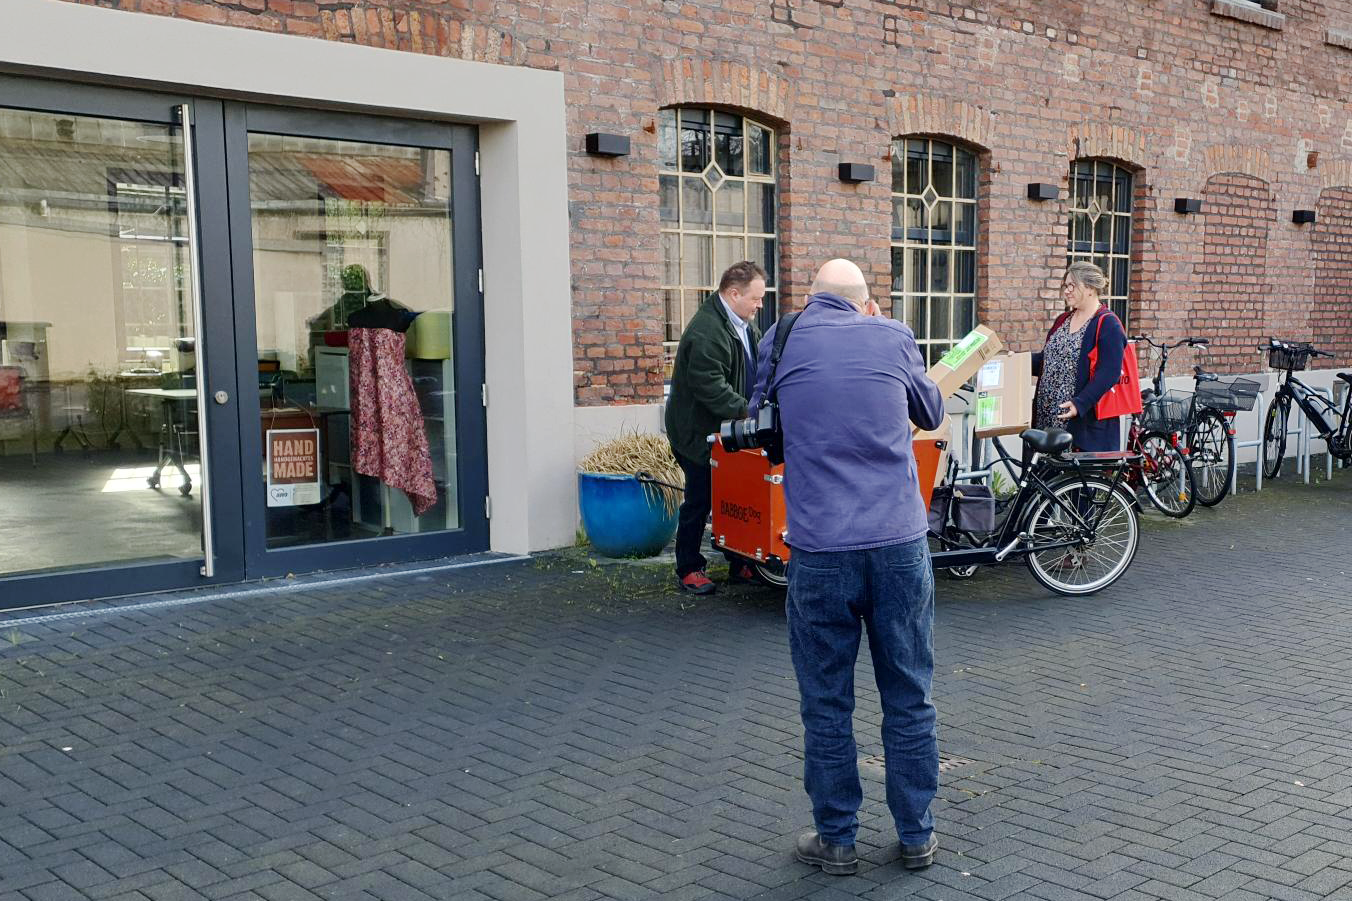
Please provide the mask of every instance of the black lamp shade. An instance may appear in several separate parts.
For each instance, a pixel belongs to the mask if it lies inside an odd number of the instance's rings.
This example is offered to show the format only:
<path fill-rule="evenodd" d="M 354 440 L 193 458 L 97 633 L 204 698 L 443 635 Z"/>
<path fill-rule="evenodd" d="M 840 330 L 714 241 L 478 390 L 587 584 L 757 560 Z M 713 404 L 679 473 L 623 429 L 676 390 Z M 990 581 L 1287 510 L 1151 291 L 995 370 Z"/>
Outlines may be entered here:
<path fill-rule="evenodd" d="M 1186 198 L 1180 197 L 1175 199 L 1174 204 L 1174 212 L 1181 214 L 1195 214 L 1200 212 L 1203 204 L 1199 198 Z"/>
<path fill-rule="evenodd" d="M 855 183 L 869 182 L 875 179 L 875 167 L 869 164 L 840 162 L 838 166 L 839 179 L 844 182 Z"/>
<path fill-rule="evenodd" d="M 1042 183 L 1030 183 L 1027 187 L 1027 195 L 1030 200 L 1040 201 L 1055 200 L 1059 198 L 1059 186 L 1054 184 Z"/>
<path fill-rule="evenodd" d="M 612 157 L 624 156 L 630 154 L 630 139 L 626 136 L 607 133 L 596 132 L 587 134 L 585 140 L 586 152 L 593 155 Z"/>
<path fill-rule="evenodd" d="M 1316 222 L 1316 215 L 1314 210 L 1306 210 L 1298 209 L 1293 211 L 1292 217 L 1292 221 L 1297 224 L 1307 224 Z"/>

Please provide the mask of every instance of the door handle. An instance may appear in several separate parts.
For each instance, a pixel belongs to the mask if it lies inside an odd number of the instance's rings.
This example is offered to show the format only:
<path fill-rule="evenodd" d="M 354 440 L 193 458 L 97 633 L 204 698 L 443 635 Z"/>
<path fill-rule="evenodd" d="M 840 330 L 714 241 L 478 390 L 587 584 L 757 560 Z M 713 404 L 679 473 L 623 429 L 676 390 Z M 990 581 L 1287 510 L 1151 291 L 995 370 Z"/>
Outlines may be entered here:
<path fill-rule="evenodd" d="M 215 401 L 218 405 L 226 405 L 229 401 L 229 396 L 227 392 L 223 390 L 217 390 L 213 396 Z"/>
<path fill-rule="evenodd" d="M 204 561 L 200 571 L 205 578 L 213 578 L 215 567 L 210 465 L 209 460 L 210 439 L 206 406 L 206 375 L 205 308 L 202 285 L 200 238 L 197 203 L 195 144 L 191 105 L 183 104 L 176 107 L 175 111 L 183 141 L 184 185 L 185 212 L 188 237 L 189 264 L 191 269 L 190 288 L 193 304 L 197 369 L 196 385 L 200 478 L 200 494 Z M 229 398 L 222 390 L 215 393 L 217 404 L 224 404 Z"/>

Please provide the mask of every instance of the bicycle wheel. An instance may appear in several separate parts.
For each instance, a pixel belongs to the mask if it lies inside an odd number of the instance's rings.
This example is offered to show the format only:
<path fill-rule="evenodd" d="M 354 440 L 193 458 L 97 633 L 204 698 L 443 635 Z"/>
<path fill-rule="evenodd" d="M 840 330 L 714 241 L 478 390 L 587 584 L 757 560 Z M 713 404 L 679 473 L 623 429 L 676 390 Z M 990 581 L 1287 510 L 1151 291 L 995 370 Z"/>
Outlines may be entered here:
<path fill-rule="evenodd" d="M 758 577 L 766 584 L 772 587 L 784 588 L 788 586 L 787 571 L 787 564 L 781 561 L 753 561 L 753 568 Z"/>
<path fill-rule="evenodd" d="M 1228 418 L 1213 410 L 1205 410 L 1199 414 L 1189 430 L 1188 442 L 1190 453 L 1188 458 L 1193 474 L 1198 503 L 1209 508 L 1218 504 L 1228 495 L 1236 467 L 1235 440 L 1231 433 Z"/>
<path fill-rule="evenodd" d="M 1132 561 L 1139 545 L 1139 523 L 1133 501 L 1121 490 L 1114 490 L 1110 482 L 1096 477 L 1066 479 L 1051 486 L 1051 491 L 1063 504 L 1077 511 L 1090 523 L 1102 515 L 1091 539 L 1084 540 L 1083 530 L 1068 511 L 1048 499 L 1042 500 L 1029 519 L 1027 531 L 1031 545 L 1075 541 L 1075 545 L 1028 553 L 1026 560 L 1029 569 L 1040 584 L 1057 593 L 1067 595 L 1087 595 L 1108 587 L 1124 573 Z"/>
<path fill-rule="evenodd" d="M 1185 518 L 1193 509 L 1196 503 L 1196 492 L 1192 472 L 1186 460 L 1167 435 L 1159 432 L 1149 432 L 1141 437 L 1140 446 L 1142 457 L 1141 465 L 1145 490 L 1152 504 L 1164 514 L 1174 518 Z"/>
<path fill-rule="evenodd" d="M 1267 414 L 1264 429 L 1263 458 L 1262 464 L 1264 477 L 1274 479 L 1279 475 L 1283 461 L 1287 438 L 1286 430 L 1288 421 L 1289 399 L 1284 395 L 1279 395 L 1274 401 Z"/>

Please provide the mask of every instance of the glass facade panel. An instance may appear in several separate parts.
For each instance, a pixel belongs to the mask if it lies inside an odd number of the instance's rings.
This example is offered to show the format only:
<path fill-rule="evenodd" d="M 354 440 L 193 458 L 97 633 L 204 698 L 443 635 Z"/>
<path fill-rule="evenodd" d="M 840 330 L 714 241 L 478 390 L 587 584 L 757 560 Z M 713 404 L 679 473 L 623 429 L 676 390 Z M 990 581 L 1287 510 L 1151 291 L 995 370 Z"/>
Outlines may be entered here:
<path fill-rule="evenodd" d="M 1085 259 L 1098 265 L 1108 278 L 1108 287 L 1103 299 L 1126 325 L 1129 321 L 1130 307 L 1129 292 L 1130 288 L 1133 178 L 1130 172 L 1108 161 L 1091 159 L 1072 162 L 1070 177 L 1072 188 L 1068 227 L 1067 263 Z"/>
<path fill-rule="evenodd" d="M 743 119 L 739 116 L 721 112 L 714 112 L 714 123 L 715 159 L 723 174 L 731 176 L 740 176 L 744 174 L 743 162 L 745 155 L 745 145 L 743 131 Z"/>
<path fill-rule="evenodd" d="M 686 178 L 681 180 L 682 225 L 687 229 L 697 229 L 707 231 L 712 225 L 712 195 L 704 180 L 700 178 Z"/>
<path fill-rule="evenodd" d="M 658 122 L 658 157 L 660 167 L 665 170 L 673 170 L 677 168 L 678 155 L 679 151 L 678 128 L 674 110 L 667 109 L 659 111 Z"/>
<path fill-rule="evenodd" d="M 91 567 L 102 564 L 199 558 L 203 555 L 200 450 L 196 397 L 197 339 L 186 211 L 186 182 L 181 131 L 166 125 L 0 108 L 0 512 L 0 576 Z"/>
<path fill-rule="evenodd" d="M 710 162 L 709 117 L 707 110 L 681 110 L 680 144 L 681 150 L 681 168 L 683 172 L 698 173 L 703 172 Z"/>
<path fill-rule="evenodd" d="M 715 195 L 716 216 L 720 231 L 729 230 L 742 230 L 746 222 L 745 208 L 746 204 L 745 183 L 728 178 L 720 187 Z"/>
<path fill-rule="evenodd" d="M 975 325 L 977 210 L 976 204 L 977 158 L 973 153 L 959 146 L 924 137 L 894 140 L 892 148 L 893 203 L 892 252 L 892 315 L 907 322 L 913 329 L 929 364 L 933 362 Z"/>
<path fill-rule="evenodd" d="M 258 489 L 266 498 L 269 549 L 355 538 L 455 529 L 460 526 L 454 350 L 454 270 L 451 212 L 451 153 L 445 150 L 251 133 L 248 144 L 263 459 L 255 461 Z"/>
<path fill-rule="evenodd" d="M 745 258 L 760 264 L 768 274 L 764 309 L 777 310 L 775 132 L 739 114 L 688 108 L 662 111 L 659 122 L 680 123 L 679 163 L 670 155 L 659 151 L 659 202 L 662 233 L 664 299 L 679 290 L 681 303 L 665 302 L 664 346 L 668 376 L 681 332 L 698 305 L 716 288 L 717 281 L 727 267 Z M 679 217 L 672 217 L 673 197 L 679 197 Z"/>

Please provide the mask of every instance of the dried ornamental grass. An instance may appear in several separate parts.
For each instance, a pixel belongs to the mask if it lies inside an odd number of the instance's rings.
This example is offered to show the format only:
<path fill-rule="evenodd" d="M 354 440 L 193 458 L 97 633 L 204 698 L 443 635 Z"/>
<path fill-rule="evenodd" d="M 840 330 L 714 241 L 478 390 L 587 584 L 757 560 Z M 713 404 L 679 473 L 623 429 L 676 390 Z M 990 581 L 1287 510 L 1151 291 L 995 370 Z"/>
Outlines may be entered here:
<path fill-rule="evenodd" d="M 661 435 L 636 431 L 622 433 L 619 437 L 598 447 L 579 464 L 580 472 L 632 476 L 642 473 L 665 485 L 644 482 L 644 489 L 660 497 L 669 515 L 675 513 L 681 502 L 684 476 L 674 457 L 667 439 Z"/>

